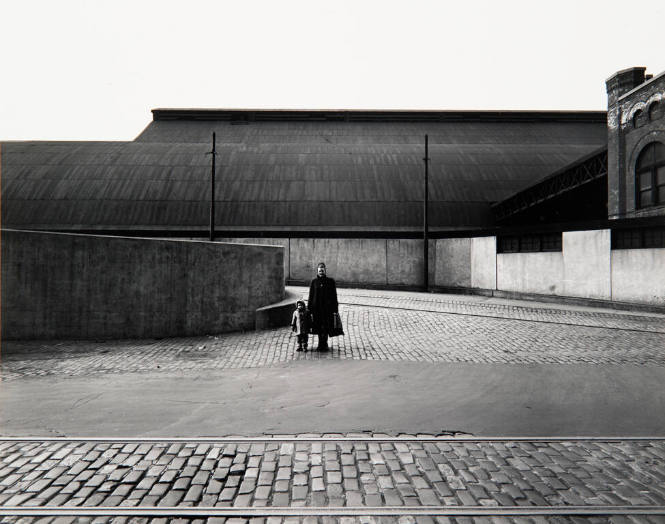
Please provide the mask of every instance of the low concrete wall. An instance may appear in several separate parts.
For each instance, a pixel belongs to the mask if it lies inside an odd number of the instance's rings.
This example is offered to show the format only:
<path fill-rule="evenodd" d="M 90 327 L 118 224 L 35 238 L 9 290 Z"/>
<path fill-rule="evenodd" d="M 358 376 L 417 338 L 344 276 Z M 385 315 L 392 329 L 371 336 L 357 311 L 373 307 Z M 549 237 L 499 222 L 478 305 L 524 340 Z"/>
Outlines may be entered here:
<path fill-rule="evenodd" d="M 592 230 L 584 231 L 564 232 L 563 237 L 563 282 L 559 294 L 567 296 L 608 300 L 612 298 L 610 267 L 611 241 L 611 230 Z"/>
<path fill-rule="evenodd" d="M 451 238 L 436 240 L 435 247 L 436 258 L 435 261 L 435 274 L 434 285 L 444 287 L 471 287 L 472 278 L 471 269 L 471 238 Z"/>
<path fill-rule="evenodd" d="M 6 339 L 47 338 L 99 338 L 156 337 L 194 335 L 254 328 L 256 308 L 282 300 L 284 293 L 284 252 L 280 247 L 215 243 L 199 241 L 179 241 L 2 230 L 2 337 Z"/>
<path fill-rule="evenodd" d="M 424 282 L 423 273 L 424 266 L 423 261 L 423 241 L 414 239 L 394 239 L 386 241 L 387 257 L 387 273 L 386 284 L 392 286 L 422 286 Z M 435 269 L 434 266 L 435 254 L 434 249 L 435 243 L 431 240 L 428 244 L 429 248 L 429 265 L 430 281 L 432 281 Z"/>
<path fill-rule="evenodd" d="M 551 253 L 523 253 L 497 254 L 497 290 L 525 293 L 561 295 L 563 290 L 563 277 L 564 271 L 562 253 L 558 252 Z"/>
<path fill-rule="evenodd" d="M 288 280 L 299 282 L 307 282 L 315 276 L 317 264 L 322 261 L 326 263 L 328 274 L 340 283 L 352 285 L 419 287 L 423 285 L 422 240 L 404 239 L 329 239 L 295 238 L 289 240 L 287 254 L 289 271 Z M 430 242 L 430 280 L 434 274 L 434 242 Z"/>
<path fill-rule="evenodd" d="M 624 250 L 614 250 L 611 254 L 611 267 L 612 299 L 617 301 L 634 302 L 661 306 L 665 305 L 665 249 L 628 249 Z"/>
<path fill-rule="evenodd" d="M 496 237 L 480 237 L 472 238 L 471 249 L 471 287 L 475 289 L 496 289 L 497 281 L 496 248 Z"/>
<path fill-rule="evenodd" d="M 658 305 L 665 306 L 665 249 L 611 250 L 611 231 L 599 230 L 564 232 L 562 252 L 497 254 L 496 236 L 429 240 L 429 282 L 433 288 L 491 294 L 496 293 L 528 294 Z M 307 283 L 314 276 L 318 261 L 326 262 L 329 274 L 341 284 L 363 286 L 420 288 L 423 284 L 423 242 L 417 239 L 363 239 L 264 238 L 260 239 L 228 239 L 239 242 L 251 242 L 283 246 L 285 250 L 285 276 L 290 281 Z"/>
<path fill-rule="evenodd" d="M 233 243 L 261 245 L 282 247 L 284 251 L 283 264 L 283 271 L 285 280 L 289 274 L 289 256 L 288 258 L 289 242 L 290 242 L 288 238 L 268 238 L 256 237 L 254 238 L 216 238 L 215 242 Z"/>
<path fill-rule="evenodd" d="M 286 326 L 291 324 L 293 313 L 296 307 L 296 302 L 302 298 L 299 295 L 293 292 L 287 290 L 282 301 L 256 309 L 255 320 L 255 330 L 263 330 Z"/>
<path fill-rule="evenodd" d="M 496 237 L 456 238 L 436 240 L 436 269 L 435 286 L 445 289 L 473 290 L 477 292 L 542 295 L 665 306 L 665 249 L 611 250 L 611 230 L 605 230 L 563 232 L 563 252 L 516 253 L 504 254 L 496 253 Z"/>
<path fill-rule="evenodd" d="M 375 284 L 386 284 L 386 239 L 327 239 L 291 239 L 290 246 L 290 278 L 294 280 L 305 281 L 309 280 L 315 276 L 317 263 L 321 261 L 325 262 L 330 275 L 341 282 Z"/>

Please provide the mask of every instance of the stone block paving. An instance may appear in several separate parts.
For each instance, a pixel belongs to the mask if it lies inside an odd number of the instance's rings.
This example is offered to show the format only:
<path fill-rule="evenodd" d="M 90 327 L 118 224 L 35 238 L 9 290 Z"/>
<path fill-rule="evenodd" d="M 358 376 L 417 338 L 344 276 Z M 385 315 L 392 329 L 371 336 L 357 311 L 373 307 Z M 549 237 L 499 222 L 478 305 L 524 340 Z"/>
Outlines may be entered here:
<path fill-rule="evenodd" d="M 219 370 L 283 365 L 294 360 L 342 359 L 462 363 L 545 364 L 595 364 L 665 366 L 665 316 L 542 308 L 478 302 L 471 297 L 466 302 L 461 298 L 447 301 L 437 294 L 340 290 L 340 312 L 345 329 L 345 336 L 331 339 L 332 351 L 297 353 L 295 338 L 288 327 L 264 331 L 154 340 L 86 341 L 3 341 L 0 377 L 4 380 L 46 375 L 73 376 L 115 373 L 202 373 Z M 316 337 L 311 337 L 311 345 L 316 346 Z M 362 299 L 368 303 L 352 304 Z"/>
<path fill-rule="evenodd" d="M 475 517 L 466 516 L 462 517 L 422 516 L 380 517 L 371 516 L 357 517 L 297 517 L 225 518 L 221 517 L 201 518 L 182 518 L 178 517 L 162 518 L 127 517 L 62 517 L 22 518 L 10 517 L 0 518 L 0 523 L 81 524 L 233 524 L 661 524 L 665 523 L 665 518 L 658 516 L 645 516 L 609 516 L 577 517 L 555 516 L 520 517 L 491 516 Z"/>
<path fill-rule="evenodd" d="M 22 518 L 10 517 L 0 518 L 0 523 L 35 524 L 139 524 L 665 524 L 665 518 L 658 516 L 632 516 L 609 516 L 577 517 L 555 516 L 520 517 L 491 516 L 475 517 L 416 516 L 384 517 L 367 516 L 361 517 L 324 517 L 310 516 L 306 517 L 228 518 L 219 517 L 203 518 L 188 518 L 172 517 L 168 518 L 118 517 L 62 517 Z"/>
<path fill-rule="evenodd" d="M 502 442 L 497 441 L 377 442 L 359 440 L 354 442 L 148 443 L 0 442 L 0 506 L 155 506 L 159 507 L 370 506 L 409 507 L 478 505 L 484 507 L 594 505 L 665 505 L 665 444 L 660 440 L 627 440 L 622 441 Z M 3 342 L 0 375 L 3 380 L 53 375 L 70 376 L 115 373 L 199 373 L 213 370 L 282 365 L 295 360 L 341 359 L 438 362 L 665 365 L 665 315 L 629 313 L 514 303 L 446 295 L 339 289 L 341 313 L 347 335 L 332 340 L 333 351 L 298 353 L 289 329 L 157 340 Z M 0 522 L 213 522 L 270 524 L 451 523 L 640 523 L 665 522 L 663 516 L 599 516 L 369 517 L 176 518 L 102 517 L 2 517 Z"/>
<path fill-rule="evenodd" d="M 665 334 L 665 314 L 634 312 L 585 307 L 572 307 L 559 304 L 531 303 L 473 296 L 464 296 L 444 294 L 435 294 L 355 289 L 339 289 L 338 293 L 341 302 L 356 305 L 396 308 L 412 309 L 425 311 L 530 321 L 534 322 L 557 323 L 582 326 L 615 328 L 625 330 L 651 331 Z M 306 288 L 290 287 L 291 291 L 306 297 Z"/>
<path fill-rule="evenodd" d="M 165 442 L 161 443 L 111 442 L 0 442 L 0 507 L 4 506 L 213 507 L 309 507 L 369 507 L 479 506 L 495 508 L 521 506 L 665 506 L 665 440 L 577 441 L 457 441 L 449 439 L 434 442 L 394 441 L 375 442 L 360 439 L 356 441 L 293 442 L 265 441 L 246 443 Z M 532 517 L 513 517 L 515 522 L 555 522 Z M 345 522 L 377 522 L 356 517 Z M 449 522 L 471 522 L 467 518 L 457 517 Z M 297 522 L 316 522 L 301 516 Z"/>

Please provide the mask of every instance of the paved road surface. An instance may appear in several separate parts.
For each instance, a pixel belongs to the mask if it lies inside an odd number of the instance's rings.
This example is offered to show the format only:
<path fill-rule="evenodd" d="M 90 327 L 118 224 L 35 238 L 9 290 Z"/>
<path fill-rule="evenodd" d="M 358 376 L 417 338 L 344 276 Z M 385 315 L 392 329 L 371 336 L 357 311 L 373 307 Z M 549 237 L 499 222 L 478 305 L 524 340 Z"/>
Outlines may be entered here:
<path fill-rule="evenodd" d="M 299 354 L 288 329 L 175 339 L 101 342 L 57 341 L 3 343 L 0 396 L 0 435 L 29 437 L 98 436 L 121 438 L 113 442 L 0 442 L 0 504 L 4 506 L 200 506 L 219 507 L 306 506 L 454 507 L 585 506 L 665 506 L 665 423 L 665 316 L 470 297 L 340 289 L 345 336 L 334 340 L 332 352 Z M 598 516 L 450 517 L 450 522 L 591 522 L 663 522 L 664 515 Z M 194 442 L 195 436 L 266 435 L 332 436 L 325 442 L 268 441 L 251 443 Z M 373 442 L 378 431 L 387 438 L 402 434 L 514 437 L 507 441 Z M 607 436 L 620 440 L 520 441 L 521 436 Z M 190 437 L 188 442 L 122 442 L 122 438 L 175 437 Z M 380 522 L 379 516 L 351 517 L 348 522 Z M 337 442 L 334 435 L 357 437 L 355 442 Z M 290 522 L 315 522 L 304 516 L 285 519 Z M 414 521 L 405 513 L 402 522 Z"/>

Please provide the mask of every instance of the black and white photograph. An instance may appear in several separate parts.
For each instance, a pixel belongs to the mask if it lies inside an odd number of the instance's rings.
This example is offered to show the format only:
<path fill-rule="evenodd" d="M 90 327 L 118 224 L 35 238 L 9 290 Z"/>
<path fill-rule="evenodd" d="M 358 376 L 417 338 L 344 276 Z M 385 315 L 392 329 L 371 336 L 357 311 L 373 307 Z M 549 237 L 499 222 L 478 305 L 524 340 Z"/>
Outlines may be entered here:
<path fill-rule="evenodd" d="M 0 336 L 0 523 L 58 524 L 665 524 L 665 3 L 657 0 L 618 1 L 270 0 L 4 0 L 0 7 Z"/>

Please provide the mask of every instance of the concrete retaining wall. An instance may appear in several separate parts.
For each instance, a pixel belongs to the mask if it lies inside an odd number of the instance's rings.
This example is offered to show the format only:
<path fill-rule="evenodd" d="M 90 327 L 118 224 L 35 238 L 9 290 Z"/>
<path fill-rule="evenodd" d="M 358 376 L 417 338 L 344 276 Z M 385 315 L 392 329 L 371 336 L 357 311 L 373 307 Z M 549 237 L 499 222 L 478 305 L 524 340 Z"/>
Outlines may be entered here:
<path fill-rule="evenodd" d="M 616 250 L 611 252 L 611 265 L 612 299 L 617 301 L 634 302 L 656 305 L 665 305 L 665 249 L 631 249 L 627 250 Z"/>
<path fill-rule="evenodd" d="M 516 253 L 512 254 L 497 254 L 497 289 L 499 290 L 523 293 L 561 295 L 563 288 L 563 258 L 562 253 Z"/>
<path fill-rule="evenodd" d="M 496 237 L 451 238 L 431 240 L 429 248 L 430 284 L 436 288 L 466 290 L 477 292 L 505 292 L 627 302 L 665 306 L 665 249 L 611 250 L 611 230 L 563 232 L 563 250 L 558 252 L 497 254 Z M 345 285 L 419 288 L 423 285 L 422 239 L 301 239 L 258 239 L 228 239 L 241 242 L 248 241 L 283 246 L 285 250 L 284 268 L 287 280 L 307 283 L 314 275 L 318 261 L 326 261 L 329 275 Z"/>
<path fill-rule="evenodd" d="M 612 300 L 611 277 L 611 230 L 593 230 L 587 231 L 564 232 L 563 237 L 563 280 L 560 294 L 567 296 L 608 300 Z"/>
<path fill-rule="evenodd" d="M 520 253 L 496 254 L 496 237 L 448 239 L 437 240 L 437 264 L 436 285 L 443 287 L 457 287 L 498 291 L 603 300 L 665 306 L 665 249 L 611 250 L 611 230 L 563 232 L 563 252 Z"/>
<path fill-rule="evenodd" d="M 282 248 L 266 246 L 66 234 L 2 230 L 2 338 L 7 339 L 42 338 L 92 338 L 159 337 L 206 334 L 254 328 L 256 308 L 282 300 L 284 294 L 284 253 Z"/>
<path fill-rule="evenodd" d="M 329 275 L 341 283 L 349 285 L 370 285 L 386 287 L 399 286 L 418 288 L 423 285 L 422 240 L 406 239 L 355 239 L 333 238 L 263 238 L 259 239 L 237 238 L 229 238 L 224 241 L 243 243 L 250 242 L 268 245 L 283 246 L 285 250 L 284 273 L 288 280 L 298 282 L 308 282 L 315 276 L 317 264 L 322 261 L 326 263 Z M 430 280 L 434 279 L 435 242 L 430 240 Z"/>
<path fill-rule="evenodd" d="M 436 247 L 435 252 L 436 256 L 434 285 L 446 287 L 471 287 L 472 276 L 471 269 L 471 250 L 472 238 L 452 238 L 450 239 L 440 239 L 435 242 Z"/>
<path fill-rule="evenodd" d="M 471 239 L 471 287 L 477 289 L 496 289 L 497 281 L 496 248 L 496 237 L 477 237 Z"/>

